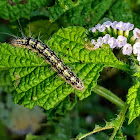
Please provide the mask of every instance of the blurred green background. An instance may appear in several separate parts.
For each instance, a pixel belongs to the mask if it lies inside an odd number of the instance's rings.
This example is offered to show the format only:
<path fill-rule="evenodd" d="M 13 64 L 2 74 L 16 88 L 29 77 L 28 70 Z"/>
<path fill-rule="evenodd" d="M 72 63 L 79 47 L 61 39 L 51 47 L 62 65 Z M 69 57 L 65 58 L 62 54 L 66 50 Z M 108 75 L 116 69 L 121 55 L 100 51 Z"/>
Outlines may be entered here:
<path fill-rule="evenodd" d="M 58 0 L 45 0 L 38 4 L 33 5 L 35 1 L 32 1 L 25 11 L 21 8 L 16 8 L 16 3 L 23 6 L 28 2 L 25 0 L 0 0 L 0 42 L 4 43 L 5 42 L 9 43 L 13 39 L 12 35 L 19 36 L 26 35 L 28 38 L 31 34 L 35 38 L 39 37 L 42 41 L 47 40 L 56 32 L 62 27 L 66 27 L 75 25 L 78 26 L 83 26 L 87 29 L 95 25 L 99 22 L 103 22 L 107 20 L 114 20 L 134 23 L 138 27 L 140 27 L 140 0 L 124 0 L 112 1 L 110 6 L 106 6 L 109 1 L 99 0 L 82 0 L 88 3 L 81 6 L 75 6 L 75 8 L 70 7 L 66 7 L 62 10 L 60 15 L 56 13 L 53 16 L 52 12 L 54 6 L 58 6 L 57 4 Z M 114 118 L 119 112 L 119 108 L 105 99 L 94 93 L 86 99 L 79 101 L 71 111 L 67 112 L 63 116 L 57 115 L 55 118 L 51 119 L 47 115 L 48 112 L 37 106 L 32 110 L 26 108 L 20 105 L 13 104 L 11 93 L 14 89 L 11 85 L 10 77 L 5 76 L 5 82 L 8 82 L 9 86 L 2 85 L 0 80 L 0 86 L 3 88 L 0 88 L 0 140 L 69 140 L 76 137 L 80 133 L 87 133 L 93 130 L 95 124 L 100 124 L 102 127 L 105 123 L 105 121 L 109 121 Z M 98 80 L 98 84 L 110 90 L 118 96 L 125 101 L 127 92 L 131 86 L 132 82 L 131 77 L 123 72 L 113 68 L 105 68 L 101 74 L 100 78 Z M 126 134 L 128 140 L 140 140 L 140 118 L 138 118 L 129 125 L 125 122 L 122 129 L 125 136 Z M 90 136 L 85 139 L 88 140 L 108 140 L 110 135 L 112 132 L 111 130 L 107 130 Z M 128 62 L 127 58 L 122 55 L 119 51 L 115 50 L 114 52 L 117 57 L 123 61 Z M 78 0 L 73 0 L 72 3 L 77 3 Z M 5 5 L 10 5 L 7 9 L 6 12 Z M 0 79 L 2 75 L 2 70 L 0 73 L 1 74 Z M 8 16 L 7 12 L 11 13 Z"/>

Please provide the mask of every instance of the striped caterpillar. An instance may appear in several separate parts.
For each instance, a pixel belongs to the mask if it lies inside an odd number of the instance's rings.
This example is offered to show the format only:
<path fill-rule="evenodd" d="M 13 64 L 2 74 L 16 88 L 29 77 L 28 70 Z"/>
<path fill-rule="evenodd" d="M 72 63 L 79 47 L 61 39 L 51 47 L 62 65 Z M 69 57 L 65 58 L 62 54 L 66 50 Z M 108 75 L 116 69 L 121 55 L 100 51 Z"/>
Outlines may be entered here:
<path fill-rule="evenodd" d="M 11 41 L 11 45 L 16 46 L 20 46 L 37 51 L 42 57 L 44 57 L 48 64 L 50 64 L 52 67 L 59 75 L 61 77 L 68 83 L 71 84 L 72 87 L 78 90 L 84 91 L 82 90 L 84 90 L 84 86 L 81 80 L 66 66 L 64 64 L 61 59 L 57 56 L 53 50 L 52 50 L 46 45 L 40 41 L 38 40 L 33 39 L 35 38 L 28 38 L 24 37 L 22 38 L 17 38 Z"/>

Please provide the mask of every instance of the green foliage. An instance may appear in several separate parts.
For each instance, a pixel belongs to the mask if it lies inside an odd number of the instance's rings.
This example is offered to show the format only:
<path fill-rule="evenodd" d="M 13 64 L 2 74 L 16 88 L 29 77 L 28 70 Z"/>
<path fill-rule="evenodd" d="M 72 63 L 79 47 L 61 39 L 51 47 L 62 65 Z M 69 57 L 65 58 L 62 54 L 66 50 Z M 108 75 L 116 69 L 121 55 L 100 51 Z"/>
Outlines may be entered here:
<path fill-rule="evenodd" d="M 9 71 L 7 70 L 0 70 L 0 87 L 2 87 L 4 91 L 8 92 L 12 92 L 14 90 L 14 86 L 13 88 L 12 82 Z"/>
<path fill-rule="evenodd" d="M 134 17 L 134 23 L 136 27 L 140 28 L 140 23 L 139 25 L 140 21 L 140 17 L 137 13 L 133 13 Z"/>
<path fill-rule="evenodd" d="M 134 78 L 134 82 L 135 81 L 133 86 L 129 89 L 127 97 L 127 103 L 129 106 L 129 120 L 128 124 L 130 124 L 134 119 L 140 115 L 140 94 L 139 96 L 140 92 L 140 67 L 137 65 L 135 65 L 135 71 L 137 71 L 134 75 L 133 73 Z"/>
<path fill-rule="evenodd" d="M 32 0 L 25 1 L 23 0 L 0 0 L 0 17 L 7 20 L 11 20 L 14 21 L 20 18 L 28 18 L 29 20 L 30 16 L 30 13 L 34 10 L 41 7 L 49 5 L 49 3 L 52 1 L 48 0 L 47 1 L 45 0 L 38 0 L 40 1 Z"/>
<path fill-rule="evenodd" d="M 54 21 L 60 18 L 60 21 L 60 22 L 64 22 L 65 24 L 72 25 L 89 26 L 89 25 L 93 26 L 98 23 L 100 19 L 110 7 L 112 5 L 113 1 L 114 0 L 79 0 L 74 3 L 72 0 L 56 0 L 55 4 L 54 6 L 49 8 L 49 10 L 50 16 L 49 14 L 50 21 Z M 61 18 L 59 17 L 63 17 Z"/>
<path fill-rule="evenodd" d="M 117 60 L 110 48 L 106 45 L 102 48 L 95 51 L 90 51 L 85 49 L 84 44 L 84 40 L 86 36 L 85 32 L 87 31 L 81 27 L 69 27 L 64 29 L 60 29 L 57 33 L 52 36 L 48 43 L 51 48 L 58 54 L 61 59 L 62 57 L 66 65 L 67 65 L 74 69 L 75 73 L 78 73 L 78 77 L 84 82 L 85 88 L 83 92 L 76 90 L 69 85 L 65 83 L 65 81 L 58 76 L 57 73 L 52 70 L 49 65 L 45 62 L 43 58 L 39 57 L 39 55 L 32 52 L 24 48 L 17 47 L 13 47 L 5 44 L 1 44 L 0 51 L 1 52 L 0 57 L 1 59 L 0 66 L 5 68 L 9 68 L 10 75 L 13 82 L 16 90 L 14 98 L 14 102 L 23 105 L 27 107 L 32 108 L 36 105 L 38 105 L 48 110 L 54 107 L 67 97 L 70 93 L 74 93 L 81 99 L 88 97 L 91 93 L 92 88 L 97 84 L 97 80 L 99 76 L 99 72 L 103 69 L 104 66 L 110 66 L 122 69 L 128 69 L 127 65 L 122 62 Z M 66 55 L 66 57 L 62 56 Z"/>
<path fill-rule="evenodd" d="M 35 21 L 30 23 L 26 26 L 25 31 L 26 35 L 29 36 L 32 32 L 32 34 L 35 38 L 40 37 L 40 40 L 45 41 L 43 40 L 48 40 L 50 37 L 51 36 L 57 31 L 58 31 L 59 27 L 59 25 L 55 23 L 52 23 L 48 20 L 37 20 L 39 21 Z"/>
<path fill-rule="evenodd" d="M 130 5 L 129 0 L 122 0 L 124 1 L 120 0 L 117 0 L 113 5 L 110 10 L 110 11 L 113 16 L 113 20 L 127 22 L 133 23 L 133 15 Z M 117 9 L 119 10 L 116 10 Z"/>
<path fill-rule="evenodd" d="M 121 132 L 121 128 L 116 135 L 114 140 L 127 140 L 126 136 L 124 136 L 122 130 Z"/>
<path fill-rule="evenodd" d="M 64 99 L 63 102 L 61 102 L 54 108 L 47 111 L 46 111 L 48 119 L 51 119 L 56 117 L 57 119 L 57 116 L 61 115 L 65 115 L 66 113 L 66 111 L 70 111 L 75 105 L 77 103 L 77 99 L 78 100 L 76 95 L 72 93 Z"/>
<path fill-rule="evenodd" d="M 1 120 L 0 122 L 0 129 L 1 127 L 0 132 L 0 138 L 3 139 L 4 137 L 4 140 L 8 140 L 9 139 L 5 132 L 5 128 Z"/>
<path fill-rule="evenodd" d="M 140 85 L 139 81 L 136 81 L 135 85 L 130 88 L 128 92 L 127 99 L 127 103 L 129 106 L 129 123 L 128 121 L 129 125 L 134 119 L 140 115 L 140 100 L 139 96 L 140 98 L 139 92 L 140 94 Z"/>
<path fill-rule="evenodd" d="M 125 140 L 125 136 L 124 138 L 121 131 L 121 128 L 125 118 L 125 114 L 127 110 L 127 106 L 125 105 L 122 109 L 120 113 L 119 114 L 116 119 L 110 122 L 106 122 L 106 125 L 104 127 L 98 126 L 100 125 L 95 125 L 95 127 L 92 132 L 90 132 L 86 134 L 79 134 L 76 138 L 76 140 L 80 140 L 90 135 L 98 132 L 101 131 L 109 129 L 114 129 L 114 133 L 113 131 L 112 135 L 109 140 L 113 140 L 118 132 L 119 133 L 122 134 L 117 137 L 116 138 L 116 139 Z"/>
<path fill-rule="evenodd" d="M 40 39 L 49 45 L 71 70 L 77 74 L 83 82 L 85 86 L 85 90 L 81 92 L 73 88 L 57 75 L 59 74 L 52 70 L 51 66 L 47 64 L 45 60 L 36 53 L 25 48 L 15 47 L 8 44 L 0 44 L 0 85 L 4 91 L 13 93 L 14 97 L 14 103 L 21 104 L 29 108 L 32 108 L 36 105 L 43 107 L 46 111 L 48 119 L 54 118 L 57 120 L 58 115 L 64 115 L 67 110 L 71 110 L 79 100 L 82 100 L 90 95 L 94 92 L 115 104 L 122 109 L 117 118 L 110 122 L 106 122 L 106 126 L 102 127 L 95 125 L 95 129 L 89 134 L 80 127 L 74 127 L 75 132 L 73 136 L 80 132 L 82 133 L 76 137 L 80 139 L 93 133 L 108 129 L 112 129 L 114 130 L 109 140 L 126 140 L 126 136 L 123 135 L 121 128 L 125 118 L 125 112 L 127 111 L 127 107 L 121 99 L 103 87 L 97 85 L 97 81 L 104 67 L 112 67 L 127 72 L 134 80 L 134 85 L 129 89 L 126 101 L 129 109 L 128 114 L 129 120 L 129 124 L 137 117 L 140 115 L 140 101 L 139 97 L 140 89 L 140 75 L 138 63 L 134 55 L 129 65 L 118 60 L 108 45 L 103 45 L 102 48 L 92 51 L 86 50 L 85 45 L 91 45 L 84 41 L 86 37 L 87 27 L 92 27 L 96 24 L 108 20 L 114 20 L 134 23 L 135 27 L 140 27 L 139 4 L 139 2 L 135 0 L 132 5 L 129 0 L 54 0 L 42 0 L 38 1 L 34 0 L 0 0 L 0 18 L 5 19 L 11 22 L 18 20 L 21 18 L 33 19 L 34 20 L 21 22 L 21 25 L 26 35 L 32 33 L 36 39 L 40 33 L 41 38 Z M 27 140 L 52 139 L 63 140 L 72 138 L 70 118 L 67 116 L 55 125 L 55 136 L 54 134 L 42 136 L 34 136 L 30 134 L 26 137 Z M 19 22 L 15 23 L 11 23 L 15 26 L 9 26 L 9 30 L 5 31 L 11 33 L 12 27 L 16 36 L 17 34 L 17 27 L 19 31 Z M 68 27 L 66 28 L 58 29 L 61 27 Z M 2 40 L 6 39 L 2 35 Z M 89 138 L 95 138 L 97 137 L 91 136 Z M 137 7 L 133 6 L 137 3 Z M 1 105 L 1 109 L 5 106 Z M 96 138 L 100 140 L 104 138 Z M 77 27 L 73 26 L 77 24 Z M 84 26 L 84 28 L 78 26 Z M 75 130 L 79 129 L 79 131 Z"/>

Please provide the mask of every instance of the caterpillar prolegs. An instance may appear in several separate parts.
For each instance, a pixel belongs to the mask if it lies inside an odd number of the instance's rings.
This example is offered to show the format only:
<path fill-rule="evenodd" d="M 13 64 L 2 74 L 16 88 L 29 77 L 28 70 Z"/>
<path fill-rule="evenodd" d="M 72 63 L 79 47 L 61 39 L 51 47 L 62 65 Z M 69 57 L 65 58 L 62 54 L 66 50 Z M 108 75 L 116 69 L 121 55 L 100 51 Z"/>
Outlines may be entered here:
<path fill-rule="evenodd" d="M 46 45 L 42 42 L 33 38 L 29 38 L 23 37 L 24 38 L 19 38 L 12 40 L 11 44 L 14 46 L 19 46 L 26 47 L 26 48 L 35 50 L 43 57 L 44 57 L 48 64 L 50 64 L 55 71 L 63 78 L 64 78 L 67 83 L 71 84 L 72 87 L 78 90 L 84 91 L 82 90 L 84 90 L 84 85 L 82 81 L 78 78 L 74 72 L 73 72 L 66 66 L 65 65 L 61 59 L 57 56 L 53 50 L 52 50 Z"/>

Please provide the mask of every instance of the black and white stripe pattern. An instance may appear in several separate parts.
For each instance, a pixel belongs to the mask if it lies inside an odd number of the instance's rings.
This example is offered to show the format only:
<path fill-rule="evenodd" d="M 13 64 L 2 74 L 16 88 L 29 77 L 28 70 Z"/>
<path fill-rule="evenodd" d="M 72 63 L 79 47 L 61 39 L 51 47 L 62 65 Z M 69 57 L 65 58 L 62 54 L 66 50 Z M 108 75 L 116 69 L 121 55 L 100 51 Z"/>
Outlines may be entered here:
<path fill-rule="evenodd" d="M 56 72 L 63 78 L 64 78 L 67 83 L 71 84 L 71 86 L 78 90 L 84 91 L 82 90 L 84 90 L 84 86 L 82 82 L 68 67 L 64 65 L 63 61 L 57 56 L 53 50 L 52 50 L 46 45 L 40 41 L 38 40 L 33 39 L 35 38 L 18 38 L 16 39 L 15 39 L 10 43 L 14 46 L 22 46 L 27 48 L 32 49 L 36 51 L 44 57 L 47 62 L 48 63 L 49 63 Z"/>

